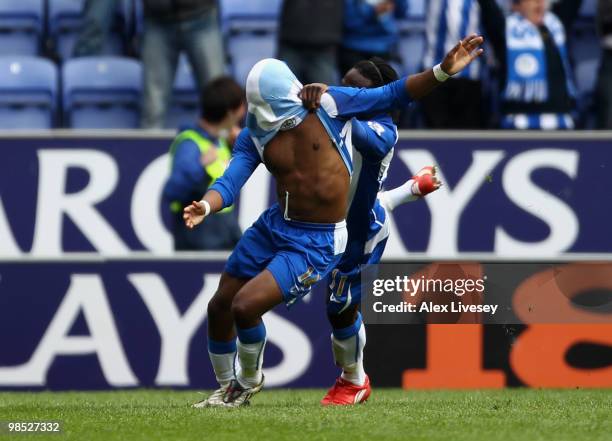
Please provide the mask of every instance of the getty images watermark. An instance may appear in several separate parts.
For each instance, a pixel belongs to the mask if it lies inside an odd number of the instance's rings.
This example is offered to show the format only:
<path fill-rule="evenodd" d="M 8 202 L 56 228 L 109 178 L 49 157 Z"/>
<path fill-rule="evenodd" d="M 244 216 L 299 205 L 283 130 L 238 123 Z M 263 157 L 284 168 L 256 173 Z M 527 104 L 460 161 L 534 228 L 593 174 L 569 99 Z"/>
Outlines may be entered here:
<path fill-rule="evenodd" d="M 402 276 L 397 275 L 394 279 L 386 279 L 378 278 L 373 280 L 372 287 L 372 296 L 379 297 L 386 295 L 399 295 L 399 300 L 395 303 L 387 304 L 380 300 L 373 302 L 373 312 L 416 312 L 420 313 L 441 312 L 476 312 L 494 315 L 498 308 L 499 304 L 482 304 L 480 300 L 485 288 L 486 275 L 481 278 L 471 279 L 443 279 L 437 278 L 431 279 L 424 276 L 417 278 L 412 278 L 406 275 Z M 461 298 L 465 295 L 478 295 L 478 301 L 466 303 L 451 298 L 451 302 L 445 303 L 443 299 L 426 300 L 422 297 L 429 294 L 442 296 L 449 295 Z"/>
<path fill-rule="evenodd" d="M 579 263 L 561 262 L 540 263 L 456 262 L 436 262 L 432 263 L 413 263 L 369 265 L 362 267 L 362 314 L 365 322 L 372 324 L 406 324 L 427 323 L 470 324 L 597 323 L 612 323 L 612 262 L 583 262 Z"/>

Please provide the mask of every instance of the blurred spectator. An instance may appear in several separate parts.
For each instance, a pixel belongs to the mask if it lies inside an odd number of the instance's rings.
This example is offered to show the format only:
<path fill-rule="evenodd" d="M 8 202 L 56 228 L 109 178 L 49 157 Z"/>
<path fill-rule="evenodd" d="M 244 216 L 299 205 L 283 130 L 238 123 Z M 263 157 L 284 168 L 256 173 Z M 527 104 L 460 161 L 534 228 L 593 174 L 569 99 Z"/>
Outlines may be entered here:
<path fill-rule="evenodd" d="M 83 23 L 75 44 L 73 51 L 73 57 L 79 57 L 101 55 L 104 44 L 109 35 L 113 23 L 114 15 L 119 0 L 85 0 L 83 11 Z"/>
<path fill-rule="evenodd" d="M 393 60 L 398 37 L 398 29 L 396 19 L 405 17 L 407 9 L 407 0 L 344 0 L 344 20 L 342 45 L 339 54 L 339 62 L 340 74 L 343 75 L 359 61 L 377 56 L 386 60 Z"/>
<path fill-rule="evenodd" d="M 596 90 L 597 110 L 597 127 L 601 129 L 612 129 L 612 0 L 599 0 L 597 10 L 597 22 L 602 44 L 602 58 Z"/>
<path fill-rule="evenodd" d="M 202 228 L 191 230 L 185 227 L 183 219 L 183 208 L 193 201 L 199 201 L 212 183 L 222 175 L 231 157 L 231 149 L 226 139 L 229 133 L 244 117 L 246 108 L 244 91 L 231 77 L 220 77 L 205 86 L 200 97 L 201 117 L 197 124 L 182 128 L 170 147 L 171 163 L 170 177 L 166 183 L 163 192 L 164 201 L 169 205 L 173 218 L 173 233 L 175 250 L 223 250 L 232 249 L 242 235 L 233 207 L 229 207 L 214 215 L 206 218 Z"/>
<path fill-rule="evenodd" d="M 483 58 L 479 58 L 466 69 L 441 85 L 421 101 L 427 128 L 470 129 L 484 128 L 486 124 L 484 108 L 483 86 L 481 81 L 482 71 L 486 68 Z M 480 9 L 478 3 L 473 0 L 429 0 L 427 15 L 427 42 L 425 56 L 423 62 L 424 66 L 430 67 L 440 62 L 458 41 L 468 35 L 480 32 Z"/>
<path fill-rule="evenodd" d="M 278 57 L 285 61 L 303 84 L 316 83 L 336 84 L 337 80 L 336 68 L 337 64 L 336 56 L 338 47 L 342 39 L 343 0 L 284 0 L 280 20 Z"/>
<path fill-rule="evenodd" d="M 550 13 L 547 0 L 514 0 L 514 12 L 506 18 L 495 0 L 479 0 L 482 20 L 486 36 L 493 47 L 497 61 L 500 66 L 500 86 L 502 90 L 502 128 L 517 129 L 571 129 L 575 127 L 572 114 L 575 110 L 575 88 L 567 51 L 566 29 L 570 31 L 573 20 L 578 16 L 581 0 L 561 0 L 555 4 Z"/>
<path fill-rule="evenodd" d="M 185 51 L 195 74 L 196 81 L 200 90 L 207 81 L 223 74 L 225 70 L 225 59 L 221 34 L 218 21 L 217 0 L 143 0 L 145 17 L 141 54 L 144 71 L 144 89 L 142 119 L 141 124 L 143 128 L 163 128 L 180 52 Z"/>

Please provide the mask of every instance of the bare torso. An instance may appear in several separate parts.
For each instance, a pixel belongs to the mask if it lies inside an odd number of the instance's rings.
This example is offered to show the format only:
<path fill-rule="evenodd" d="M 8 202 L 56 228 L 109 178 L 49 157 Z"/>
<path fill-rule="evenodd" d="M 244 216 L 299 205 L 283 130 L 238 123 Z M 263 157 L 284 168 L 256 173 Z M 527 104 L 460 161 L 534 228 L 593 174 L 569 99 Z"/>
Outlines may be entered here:
<path fill-rule="evenodd" d="M 276 180 L 277 195 L 279 203 L 284 211 L 288 193 L 288 217 L 294 220 L 321 223 L 334 223 L 344 219 L 347 211 L 349 183 L 349 173 L 340 155 L 316 114 L 309 114 L 300 125 L 287 131 L 279 131 L 266 146 L 264 152 L 264 163 Z"/>

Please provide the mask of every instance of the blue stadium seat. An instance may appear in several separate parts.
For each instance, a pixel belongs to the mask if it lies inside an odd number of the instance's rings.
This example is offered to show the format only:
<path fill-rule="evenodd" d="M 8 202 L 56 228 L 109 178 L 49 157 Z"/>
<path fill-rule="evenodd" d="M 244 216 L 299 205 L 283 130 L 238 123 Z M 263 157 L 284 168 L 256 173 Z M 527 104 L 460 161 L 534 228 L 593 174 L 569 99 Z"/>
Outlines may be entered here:
<path fill-rule="evenodd" d="M 422 31 L 417 30 L 415 31 L 401 31 L 399 41 L 399 54 L 402 59 L 404 68 L 404 74 L 410 75 L 419 72 L 422 68 L 422 62 L 426 46 L 426 34 Z"/>
<path fill-rule="evenodd" d="M 48 15 L 48 31 L 57 53 L 62 60 L 70 59 L 80 29 L 82 25 L 83 18 L 82 14 L 85 0 L 49 0 Z M 122 0 L 117 9 L 114 26 L 109 39 L 105 43 L 103 53 L 106 55 L 121 55 L 123 52 L 123 38 L 127 31 L 132 15 L 132 0 Z"/>
<path fill-rule="evenodd" d="M 408 6 L 407 17 L 413 19 L 425 19 L 427 5 L 425 0 L 408 0 Z"/>
<path fill-rule="evenodd" d="M 282 0 L 221 0 L 220 4 L 222 28 L 224 32 L 233 31 L 246 31 L 261 30 L 274 31 L 277 26 L 278 16 L 281 8 Z"/>
<path fill-rule="evenodd" d="M 175 78 L 171 108 L 167 113 L 166 124 L 166 128 L 177 128 L 184 124 L 194 123 L 199 118 L 199 94 L 191 66 L 189 63 L 185 54 L 181 54 Z"/>
<path fill-rule="evenodd" d="M 57 69 L 53 63 L 45 59 L 27 56 L 0 56 L 0 129 L 48 129 L 54 126 L 57 104 L 58 76 Z"/>
<path fill-rule="evenodd" d="M 0 55 L 37 55 L 39 52 L 41 37 L 43 28 L 43 0 L 0 0 Z"/>
<path fill-rule="evenodd" d="M 255 33 L 241 33 L 236 35 L 230 36 L 228 43 L 228 50 L 232 61 L 233 75 L 237 82 L 243 87 L 245 86 L 247 77 L 250 70 L 255 63 L 264 58 L 276 57 L 276 35 L 273 33 L 265 33 L 261 34 Z"/>
<path fill-rule="evenodd" d="M 104 56 L 102 57 L 86 57 L 69 60 L 64 65 L 62 70 L 64 117 L 64 121 L 70 128 L 139 128 L 140 105 L 142 89 L 142 68 L 139 62 L 131 59 L 120 57 Z"/>
<path fill-rule="evenodd" d="M 224 0 L 220 1 L 222 29 L 227 38 L 227 48 L 230 56 L 232 69 L 234 78 L 244 87 L 248 73 L 253 65 L 262 58 L 276 56 L 276 32 L 279 12 L 282 4 L 282 0 Z"/>

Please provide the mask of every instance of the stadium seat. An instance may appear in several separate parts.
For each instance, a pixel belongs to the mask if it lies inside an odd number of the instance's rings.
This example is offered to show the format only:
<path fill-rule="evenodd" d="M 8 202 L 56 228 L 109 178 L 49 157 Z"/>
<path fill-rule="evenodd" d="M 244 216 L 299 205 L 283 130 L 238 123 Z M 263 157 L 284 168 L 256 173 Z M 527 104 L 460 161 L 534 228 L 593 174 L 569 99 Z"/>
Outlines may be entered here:
<path fill-rule="evenodd" d="M 232 62 L 233 76 L 240 85 L 244 87 L 246 83 L 246 78 L 250 70 L 255 63 L 262 59 L 276 56 L 276 35 L 273 33 L 242 33 L 230 36 L 228 43 L 228 49 Z"/>
<path fill-rule="evenodd" d="M 48 15 L 48 31 L 58 56 L 63 60 L 70 58 L 83 21 L 83 12 L 84 0 L 49 0 Z M 114 26 L 109 39 L 105 43 L 103 53 L 107 55 L 121 55 L 123 52 L 124 40 L 132 15 L 132 4 L 133 0 L 121 0 L 117 9 Z"/>
<path fill-rule="evenodd" d="M 425 51 L 426 43 L 426 37 L 424 32 L 416 30 L 416 31 L 401 32 L 399 40 L 399 54 L 402 59 L 404 68 L 404 74 L 414 74 L 422 69 L 422 62 Z"/>
<path fill-rule="evenodd" d="M 420 19 L 424 20 L 426 15 L 426 0 L 408 0 L 408 4 L 407 17 L 411 19 Z"/>
<path fill-rule="evenodd" d="M 42 58 L 26 56 L 0 56 L 0 129 L 48 129 L 54 126 L 57 103 L 58 77 L 57 69 L 53 63 Z"/>
<path fill-rule="evenodd" d="M 43 0 L 0 0 L 0 55 L 37 55 L 39 52 L 41 37 L 43 28 Z"/>
<path fill-rule="evenodd" d="M 194 78 L 192 69 L 185 55 L 181 54 L 175 78 L 172 101 L 170 110 L 167 112 L 166 127 L 175 129 L 184 124 L 194 123 L 198 118 L 199 114 L 199 97 L 197 85 Z"/>
<path fill-rule="evenodd" d="M 140 63 L 128 58 L 106 56 L 104 57 L 86 57 L 69 60 L 64 65 L 62 70 L 64 117 L 64 121 L 70 128 L 139 128 L 140 105 L 142 86 L 142 69 Z"/>
<path fill-rule="evenodd" d="M 277 26 L 278 17 L 282 1 L 280 0 L 222 0 L 220 4 L 222 28 L 224 32 L 237 31 L 274 31 Z"/>

